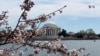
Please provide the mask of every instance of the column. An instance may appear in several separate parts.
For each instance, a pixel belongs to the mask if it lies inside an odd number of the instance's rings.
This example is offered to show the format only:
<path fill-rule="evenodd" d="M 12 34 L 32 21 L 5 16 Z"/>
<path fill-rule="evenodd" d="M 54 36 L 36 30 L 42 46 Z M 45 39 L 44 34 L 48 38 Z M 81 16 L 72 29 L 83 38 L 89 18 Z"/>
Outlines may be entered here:
<path fill-rule="evenodd" d="M 55 36 L 55 29 L 53 27 L 52 31 L 52 35 Z"/>
<path fill-rule="evenodd" d="M 48 30 L 48 37 L 50 34 L 49 35 L 50 32 L 48 28 Z"/>
<path fill-rule="evenodd" d="M 49 37 L 50 35 L 50 28 L 49 30 Z"/>
<path fill-rule="evenodd" d="M 49 35 L 51 36 L 51 35 L 51 28 L 49 33 L 50 33 Z"/>
<path fill-rule="evenodd" d="M 47 29 L 47 36 L 49 36 L 49 29 Z"/>
<path fill-rule="evenodd" d="M 53 28 L 53 37 L 55 34 L 55 30 Z"/>
<path fill-rule="evenodd" d="M 48 36 L 47 27 L 46 29 L 46 36 Z"/>
<path fill-rule="evenodd" d="M 52 36 L 52 29 L 50 29 L 51 33 L 50 35 Z"/>
<path fill-rule="evenodd" d="M 58 28 L 56 28 L 56 37 L 58 33 Z"/>
<path fill-rule="evenodd" d="M 54 37 L 54 29 L 52 29 L 52 34 Z"/>

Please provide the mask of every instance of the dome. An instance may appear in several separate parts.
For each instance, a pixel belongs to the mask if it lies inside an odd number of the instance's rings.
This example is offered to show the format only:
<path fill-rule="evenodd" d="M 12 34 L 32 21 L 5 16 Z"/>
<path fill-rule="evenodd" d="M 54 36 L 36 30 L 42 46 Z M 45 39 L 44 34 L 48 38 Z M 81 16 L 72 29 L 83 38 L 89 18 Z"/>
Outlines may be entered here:
<path fill-rule="evenodd" d="M 58 28 L 58 26 L 53 22 L 48 23 L 44 24 L 43 28 L 48 28 L 46 27 L 51 28 Z"/>

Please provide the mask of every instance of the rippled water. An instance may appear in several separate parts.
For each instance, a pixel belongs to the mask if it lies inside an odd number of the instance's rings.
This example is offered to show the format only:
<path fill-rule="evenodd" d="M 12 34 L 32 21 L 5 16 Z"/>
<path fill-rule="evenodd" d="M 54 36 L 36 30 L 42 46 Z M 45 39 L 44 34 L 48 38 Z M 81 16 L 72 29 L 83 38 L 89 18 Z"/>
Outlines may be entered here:
<path fill-rule="evenodd" d="M 66 44 L 66 46 L 70 49 L 77 49 L 81 47 L 84 47 L 86 50 L 85 49 L 84 54 L 90 53 L 90 56 L 100 56 L 100 40 L 95 40 L 97 41 L 91 40 L 69 40 L 65 41 L 61 41 Z"/>
<path fill-rule="evenodd" d="M 64 43 L 67 47 L 69 49 L 78 49 L 82 47 L 84 47 L 86 49 L 83 53 L 82 52 L 80 56 L 84 56 L 82 55 L 85 54 L 90 53 L 90 56 L 100 56 L 100 40 L 95 40 L 97 41 L 91 40 L 64 40 L 60 42 Z M 26 56 L 26 54 L 32 51 L 32 49 L 28 47 L 29 50 L 25 53 L 25 56 Z M 44 55 L 46 50 L 42 51 L 44 52 L 41 52 L 40 56 L 43 56 Z M 11 46 L 9 45 L 5 45 L 7 46 L 2 46 L 8 48 Z M 59 56 L 61 55 L 50 54 L 53 56 Z M 1 46 L 0 48 L 2 48 Z M 42 42 L 42 41 L 41 40 L 41 42 Z M 23 48 L 22 49 L 23 51 Z"/>

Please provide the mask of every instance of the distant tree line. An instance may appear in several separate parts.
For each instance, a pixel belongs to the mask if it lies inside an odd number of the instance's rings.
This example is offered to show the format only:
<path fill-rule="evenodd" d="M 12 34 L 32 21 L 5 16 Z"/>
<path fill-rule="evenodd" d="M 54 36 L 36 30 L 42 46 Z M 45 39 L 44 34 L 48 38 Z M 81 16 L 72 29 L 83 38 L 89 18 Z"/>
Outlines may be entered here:
<path fill-rule="evenodd" d="M 93 29 L 81 30 L 80 31 L 75 33 L 73 32 L 68 32 L 64 29 L 62 29 L 61 32 L 58 33 L 58 36 L 62 36 L 67 39 L 67 38 L 74 39 L 100 39 L 100 34 L 95 33 L 95 31 Z"/>
<path fill-rule="evenodd" d="M 80 31 L 75 33 L 73 32 L 68 32 L 64 29 L 62 29 L 58 34 L 58 36 L 62 36 L 66 39 L 69 39 L 67 38 L 72 39 L 100 39 L 100 34 L 95 33 L 95 31 L 93 29 L 81 30 Z M 6 28 L 2 30 L 0 30 L 0 41 L 5 37 L 12 32 L 12 28 L 10 27 Z M 29 31 L 28 29 L 27 31 Z M 34 35 L 34 34 L 33 33 L 33 35 Z"/>

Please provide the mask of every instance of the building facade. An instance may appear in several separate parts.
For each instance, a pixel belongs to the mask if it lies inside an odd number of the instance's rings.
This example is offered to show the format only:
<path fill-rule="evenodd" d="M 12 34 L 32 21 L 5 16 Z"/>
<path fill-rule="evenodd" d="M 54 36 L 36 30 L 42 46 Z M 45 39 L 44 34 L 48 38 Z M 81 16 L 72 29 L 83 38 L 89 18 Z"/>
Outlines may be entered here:
<path fill-rule="evenodd" d="M 43 25 L 43 27 L 39 30 L 44 30 L 45 32 L 45 34 L 41 36 L 42 38 L 47 39 L 52 39 L 56 38 L 58 34 L 61 30 L 62 29 L 55 24 L 53 23 L 47 23 Z"/>

